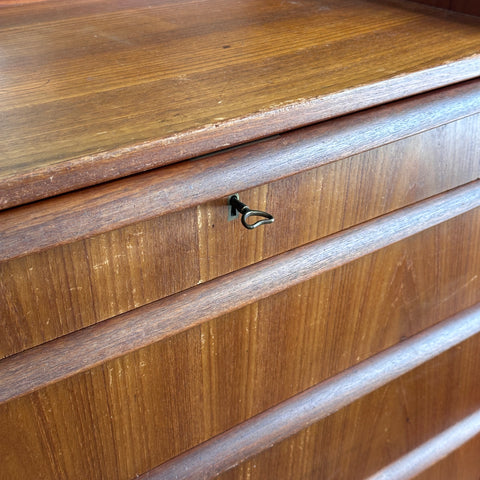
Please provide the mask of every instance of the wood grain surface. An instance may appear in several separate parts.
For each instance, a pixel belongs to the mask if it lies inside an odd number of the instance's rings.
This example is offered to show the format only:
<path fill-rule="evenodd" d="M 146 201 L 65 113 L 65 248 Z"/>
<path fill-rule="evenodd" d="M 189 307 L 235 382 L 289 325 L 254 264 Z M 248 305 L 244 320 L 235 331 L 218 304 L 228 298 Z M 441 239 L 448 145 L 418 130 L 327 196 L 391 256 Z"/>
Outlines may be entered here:
<path fill-rule="evenodd" d="M 416 477 L 431 467 L 475 437 L 480 434 L 480 410 L 479 410 L 434 437 L 368 478 L 368 480 L 401 480 Z M 480 465 L 480 460 L 474 463 L 478 469 Z M 461 478 L 467 478 L 462 475 Z"/>
<path fill-rule="evenodd" d="M 272 479 L 287 480 L 294 478 L 309 480 L 323 479 L 336 480 L 363 480 L 387 464 L 410 451 L 478 410 L 480 402 L 480 387 L 475 373 L 480 366 L 478 354 L 479 337 L 478 335 L 442 355 L 303 431 L 268 450 L 236 468 L 219 476 L 220 480 Z M 480 465 L 477 451 L 477 457 L 470 457 L 470 462 L 459 466 L 458 475 L 448 478 L 476 480 Z M 430 480 L 449 477 L 424 475 Z"/>
<path fill-rule="evenodd" d="M 265 186 L 241 192 L 241 199 L 252 207 L 272 212 L 276 219 L 274 225 L 248 232 L 239 221 L 227 221 L 226 197 L 178 212 L 171 213 L 81 241 L 0 263 L 0 327 L 4 335 L 0 335 L 0 356 L 7 356 L 128 311 L 304 244 L 460 185 L 480 177 L 480 116 L 476 115 L 454 122 L 356 156 L 273 182 Z M 192 188 L 198 192 L 197 183 L 192 178 Z M 252 179 L 258 168 L 251 170 Z M 18 215 L 17 222 L 24 223 Z"/>
<path fill-rule="evenodd" d="M 235 311 L 239 298 L 248 304 L 250 293 L 233 289 L 228 282 L 219 282 L 215 299 L 206 299 L 204 308 L 199 302 L 203 295 L 192 298 L 192 291 L 184 295 L 184 305 L 191 307 L 190 313 L 183 308 L 172 309 L 176 326 L 187 316 L 195 322 L 207 311 L 215 317 L 222 295 L 228 295 L 230 313 L 222 315 L 200 325 L 190 322 L 187 331 L 158 338 L 147 327 L 137 334 L 124 331 L 121 342 L 112 347 L 111 359 L 103 358 L 103 364 L 49 385 L 45 375 L 64 370 L 67 364 L 83 365 L 86 370 L 96 351 L 101 348 L 101 337 L 91 337 L 94 343 L 82 345 L 77 336 L 88 329 L 70 335 L 73 340 L 63 353 L 52 356 L 50 363 L 43 364 L 28 351 L 1 361 L 0 369 L 16 358 L 27 359 L 11 379 L 2 376 L 1 391 L 11 394 L 16 382 L 44 369 L 43 388 L 0 405 L 0 445 L 5 477 L 48 478 L 131 479 L 212 437 L 371 356 L 479 302 L 479 213 L 478 209 L 354 261 L 348 252 L 355 249 L 355 244 L 345 239 L 340 261 L 349 263 L 285 290 L 284 277 L 268 274 L 278 293 L 269 289 L 265 278 L 245 273 L 245 277 L 259 282 L 251 285 L 253 293 L 264 287 L 269 297 Z M 289 275 L 289 282 L 300 281 L 305 270 L 300 268 Z M 145 326 L 155 326 L 154 315 L 145 315 Z M 376 223 L 381 236 L 391 237 L 384 225 Z M 56 340 L 37 348 L 54 350 Z M 476 378 L 467 369 L 461 371 L 477 385 Z M 137 349 L 115 359 L 122 349 Z M 137 328 L 142 323 L 138 317 L 131 321 Z M 311 264 L 311 258 L 303 253 L 305 265 Z M 162 328 L 169 322 L 160 314 Z M 90 328 L 104 327 L 109 321 Z"/>
<path fill-rule="evenodd" d="M 285 2 L 280 0 L 202 1 L 184 0 L 52 1 L 2 7 L 0 11 L 0 33 L 2 76 L 0 99 L 0 189 L 3 206 L 23 203 L 178 161 L 415 94 L 476 77 L 480 69 L 480 20 L 445 12 L 406 1 L 362 0 L 308 0 Z"/>
<path fill-rule="evenodd" d="M 189 384 L 188 390 L 176 390 L 178 395 L 187 394 L 179 405 L 158 397 L 160 391 L 143 375 L 134 380 L 134 374 L 124 361 L 114 370 L 93 373 L 80 389 L 70 382 L 63 388 L 50 388 L 40 394 L 25 398 L 1 407 L 2 431 L 0 446 L 3 456 L 10 461 L 4 464 L 0 478 L 63 478 L 132 478 L 153 459 L 148 456 L 159 458 L 158 448 L 162 447 L 162 455 L 172 455 L 192 435 L 201 435 L 201 429 L 215 428 L 211 422 L 218 422 L 211 410 L 202 410 L 203 399 L 192 395 L 191 388 L 202 388 L 203 396 L 224 395 L 223 390 L 233 388 L 232 382 L 225 383 L 216 393 L 208 389 L 213 387 L 198 369 L 183 371 L 177 389 L 188 379 L 197 381 Z M 331 430 L 340 432 L 347 427 L 352 433 L 348 440 L 350 445 L 366 434 L 366 427 L 372 440 L 371 462 L 376 469 L 379 461 L 387 463 L 394 455 L 398 456 L 459 420 L 471 411 L 478 399 L 478 385 L 474 374 L 478 359 L 469 364 L 465 358 L 459 363 L 439 362 L 442 373 L 429 368 L 426 375 L 416 375 L 415 384 L 408 388 L 409 394 L 394 386 L 395 402 L 381 391 L 365 401 L 353 419 L 331 420 Z M 437 342 L 416 350 L 409 357 L 410 362 L 420 354 L 425 360 L 446 342 L 455 342 L 455 335 L 436 335 Z M 348 393 L 346 399 L 332 390 L 332 405 L 336 399 L 340 404 L 355 396 L 355 382 L 349 383 L 347 374 L 342 385 Z M 173 362 L 185 357 L 188 350 L 178 349 L 179 345 L 170 344 L 169 350 Z M 392 412 L 399 424 L 385 437 L 382 422 L 391 417 Z M 383 363 L 383 373 L 389 375 L 403 370 L 402 363 L 395 364 Z M 246 406 L 237 404 L 220 404 L 226 417 Z M 374 448 L 387 439 L 396 438 L 401 433 L 402 442 L 390 444 L 390 449 Z M 469 391 L 469 396 L 450 396 L 449 381 L 463 391 Z M 322 436 L 341 448 L 341 439 L 330 431 Z M 478 337 L 476 344 L 463 353 L 478 358 Z M 197 398 L 200 410 L 188 413 L 188 405 Z M 142 353 L 140 361 L 145 362 L 144 369 L 155 359 Z M 283 451 L 282 473 L 286 470 L 285 460 L 295 461 Z M 369 391 L 370 385 L 361 381 L 363 374 L 358 374 L 361 389 Z M 140 391 L 148 385 L 150 393 L 139 400 Z M 179 375 L 180 371 L 164 380 L 159 388 Z M 184 426 L 195 420 L 196 427 L 193 432 Z M 268 478 L 269 470 L 264 468 L 258 478 Z M 405 407 L 411 419 L 411 427 L 405 420 Z M 437 392 L 430 391 L 432 381 L 435 387 L 443 385 Z M 309 443 L 304 454 L 316 451 Z M 128 381 L 133 381 L 135 385 L 129 394 Z M 422 391 L 422 396 L 412 398 L 415 391 Z M 52 453 L 50 459 L 44 455 L 45 450 Z M 200 353 L 197 349 L 189 352 L 194 356 Z M 38 461 L 34 467 L 31 460 L 36 457 Z M 221 375 L 232 374 L 233 368 Z M 187 364 L 181 362 L 181 368 L 187 368 Z M 410 397 L 410 407 L 404 403 Z M 334 386 L 335 379 L 327 381 Z M 376 383 L 381 384 L 381 379 L 376 378 Z M 236 386 L 237 393 L 243 386 Z M 121 428 L 128 424 L 127 431 Z M 417 408 L 424 402 L 424 408 Z M 177 417 L 183 414 L 189 417 Z"/>
<path fill-rule="evenodd" d="M 0 259 L 4 260 L 125 226 L 136 222 L 193 206 L 249 188 L 260 185 L 401 139 L 480 111 L 480 80 L 465 84 L 339 119 L 277 137 L 273 139 L 205 158 L 164 168 L 151 172 L 0 213 Z M 467 161 L 479 159 L 479 119 L 475 116 L 454 133 L 457 137 L 445 148 L 452 152 L 463 151 Z M 427 140 L 429 147 L 418 146 L 419 154 L 428 155 L 427 148 L 438 149 Z M 435 167 L 435 177 L 443 178 L 440 170 Z M 476 173 L 480 170 L 477 162 Z"/>
<path fill-rule="evenodd" d="M 416 474 L 461 443 L 454 434 L 466 421 L 473 436 L 477 425 L 468 416 L 479 412 L 480 198 L 480 19 L 403 0 L 80 0 L 0 1 L 0 354 L 9 356 L 0 360 L 0 479 L 130 480 L 139 476 L 164 479 L 172 464 L 196 479 L 221 473 L 221 480 L 361 479 L 387 467 L 401 475 L 405 464 L 417 463 Z M 480 465 L 473 440 L 422 474 L 425 479 L 477 478 Z M 226 196 L 237 191 L 249 206 L 269 210 L 277 219 L 271 227 L 250 233 L 226 219 Z M 471 0 L 448 0 L 449 9 L 473 13 Z M 449 450 L 431 449 L 435 440 Z M 434 451 L 435 459 L 419 452 Z"/>
<path fill-rule="evenodd" d="M 445 245 L 447 249 L 456 248 L 464 241 L 465 254 L 471 256 L 471 265 L 462 267 L 475 272 L 477 253 L 474 246 L 478 238 L 480 195 L 480 181 L 430 199 L 277 256 L 137 309 L 4 359 L 0 363 L 0 385 L 5 386 L 0 392 L 0 402 L 28 393 L 86 370 L 102 363 L 164 339 L 216 317 L 248 305 L 342 265 L 468 212 L 467 217 L 473 222 L 468 235 L 461 234 L 458 245 Z M 467 285 L 473 288 L 479 280 L 475 273 L 469 273 Z M 431 250 L 437 251 L 435 244 Z"/>
<path fill-rule="evenodd" d="M 479 465 L 478 464 L 478 454 L 480 447 L 480 436 L 477 436 L 462 447 L 452 453 L 444 459 L 440 461 L 424 472 L 415 477 L 415 480 L 449 480 L 453 479 L 472 480 L 478 480 Z"/>
<path fill-rule="evenodd" d="M 175 458 L 142 476 L 141 479 L 162 480 L 205 480 L 213 478 L 277 443 L 290 437 L 304 429 L 401 376 L 480 332 L 480 304 L 475 307 L 426 330 L 404 342 L 370 358 L 332 378 L 301 393 L 260 414 L 224 433 Z M 456 433 L 458 442 L 472 437 L 474 433 L 480 432 L 480 411 L 464 422 L 469 428 L 457 426 L 453 429 L 455 433 L 443 434 L 451 439 Z M 402 458 L 396 464 L 388 467 L 378 478 L 391 480 L 408 477 L 401 474 Z M 413 451 L 410 456 L 416 458 L 418 464 L 429 461 L 428 454 L 432 449 L 423 447 L 423 459 Z M 272 478 L 277 475 L 287 478 L 286 473 L 280 469 L 272 469 L 265 478 Z M 406 465 L 411 465 L 411 473 L 420 473 L 419 466 L 410 460 Z M 300 478 L 297 472 L 295 478 Z M 312 452 L 314 456 L 319 452 Z M 436 443 L 442 443 L 437 439 Z"/>

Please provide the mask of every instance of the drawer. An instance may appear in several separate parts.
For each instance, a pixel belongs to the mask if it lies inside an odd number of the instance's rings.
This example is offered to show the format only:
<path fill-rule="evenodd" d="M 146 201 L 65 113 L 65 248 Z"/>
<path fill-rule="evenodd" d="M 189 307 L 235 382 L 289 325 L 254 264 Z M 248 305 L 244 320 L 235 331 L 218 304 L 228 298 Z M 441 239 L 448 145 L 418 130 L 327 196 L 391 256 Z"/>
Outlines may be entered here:
<path fill-rule="evenodd" d="M 478 352 L 479 335 L 473 338 L 372 393 L 235 468 L 217 477 L 222 480 L 259 479 L 270 479 L 269 473 L 275 470 L 278 480 L 288 480 L 292 478 L 340 480 L 363 480 L 395 461 L 476 411 L 480 404 L 480 387 L 475 375 L 480 367 Z M 426 471 L 418 478 L 422 480 L 449 480 L 453 479 L 474 480 L 478 478 L 479 465 L 478 450 L 474 452 L 471 448 L 479 445 L 478 438 L 460 452 L 456 452 L 434 468 Z M 395 475 L 380 477 L 389 479 L 412 478 L 397 471 Z M 441 459 L 441 453 L 437 452 L 437 461 Z"/>
<path fill-rule="evenodd" d="M 0 405 L 4 443 L 1 457 L 11 459 L 11 472 L 24 471 L 24 477 L 130 479 L 259 413 L 430 326 L 480 301 L 480 253 L 477 247 L 480 237 L 480 212 L 478 208 L 472 211 L 276 294 L 97 366 L 93 365 L 89 370 L 43 387 Z M 423 377 L 413 376 L 416 382 L 411 391 L 424 384 Z M 445 368 L 446 375 L 464 372 L 459 368 Z M 473 382 L 474 375 L 461 374 L 462 382 Z M 388 402 L 381 420 L 389 422 Z M 78 351 L 64 353 L 72 362 Z M 385 395 L 380 392 L 374 401 L 382 403 Z M 97 347 L 98 338 L 92 334 L 92 346 Z M 427 377 L 436 382 L 437 376 L 430 372 Z M 189 292 L 184 294 L 186 303 L 193 296 Z M 363 424 L 357 435 L 364 438 Z M 81 343 L 81 337 L 73 335 L 75 342 Z M 54 452 L 51 457 L 43 455 L 45 451 Z M 62 360 L 56 356 L 56 369 Z M 34 474 L 28 469 L 35 465 Z"/>
<path fill-rule="evenodd" d="M 420 474 L 415 480 L 449 480 L 453 478 L 461 478 L 465 480 L 476 480 L 478 477 L 478 452 L 480 448 L 480 435 L 476 437 L 441 460 L 439 462 Z"/>
<path fill-rule="evenodd" d="M 0 170 L 0 479 L 197 480 L 219 475 L 228 478 L 356 480 L 389 465 L 428 440 L 477 415 L 475 434 L 480 433 L 480 389 L 475 374 L 479 368 L 480 302 L 480 21 L 403 0 L 308 0 L 300 2 L 187 2 L 198 14 L 169 1 L 37 0 L 30 6 L 9 0 L 0 14 L 7 23 L 0 28 L 2 68 Z M 253 230 L 230 218 L 228 200 L 235 193 L 247 206 L 273 214 L 275 222 Z"/>
<path fill-rule="evenodd" d="M 248 189 L 239 191 L 241 200 L 252 208 L 265 210 L 276 216 L 273 224 L 251 231 L 244 229 L 239 220 L 229 222 L 226 196 L 141 221 L 131 220 L 123 227 L 60 245 L 43 246 L 41 251 L 15 256 L 0 263 L 2 301 L 0 307 L 3 334 L 0 339 L 0 355 L 7 356 L 123 313 L 281 253 L 476 179 L 479 175 L 480 115 L 473 115 L 376 148 Z M 95 195 L 107 197 L 110 186 L 102 186 L 5 212 L 17 222 L 48 218 L 41 228 L 58 244 L 67 205 L 80 197 L 86 210 Z M 193 166 L 200 172 L 210 161 L 218 161 L 214 156 L 162 169 L 150 175 L 155 189 L 169 181 L 173 185 Z M 289 154 L 300 156 L 299 149 L 308 153 L 299 137 L 303 132 L 272 140 L 278 143 L 289 142 Z M 127 195 L 139 179 L 117 181 L 112 186 Z M 244 150 L 237 149 L 223 154 L 221 162 L 233 161 Z M 124 199 L 121 194 L 104 208 L 109 211 L 120 208 Z M 85 215 L 78 206 L 68 221 L 74 224 Z M 265 147 L 265 142 L 248 147 L 248 157 Z M 256 170 L 246 170 L 244 175 L 255 184 Z M 195 204 L 195 183 L 184 195 L 193 195 L 189 203 Z M 321 153 L 322 136 L 313 141 Z M 48 217 L 52 208 L 58 208 L 56 216 Z M 349 124 L 356 125 L 357 116 L 352 116 Z M 392 111 L 388 106 L 385 115 L 387 120 Z"/>

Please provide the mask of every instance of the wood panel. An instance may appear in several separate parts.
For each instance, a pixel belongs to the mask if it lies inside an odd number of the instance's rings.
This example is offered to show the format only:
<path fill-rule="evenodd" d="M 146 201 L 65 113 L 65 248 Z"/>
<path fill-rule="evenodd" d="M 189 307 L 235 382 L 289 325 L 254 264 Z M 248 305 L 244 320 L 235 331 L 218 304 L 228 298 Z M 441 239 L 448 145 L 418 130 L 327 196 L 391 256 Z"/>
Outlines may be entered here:
<path fill-rule="evenodd" d="M 480 112 L 480 81 L 473 81 L 459 86 L 346 117 L 212 156 L 168 167 L 146 174 L 136 176 L 0 213 L 0 259 L 5 260 L 115 229 L 137 222 L 187 208 L 243 190 L 264 184 L 405 138 L 465 117 Z M 460 128 L 450 148 L 465 148 L 468 158 L 478 153 L 478 117 L 474 118 L 467 134 Z M 465 135 L 465 142 L 457 142 Z"/>
<path fill-rule="evenodd" d="M 53 339 L 188 288 L 200 282 L 198 226 L 195 209 L 189 209 L 86 240 L 0 264 L 0 327 L 3 333 L 0 339 L 0 355 L 6 356 Z"/>
<path fill-rule="evenodd" d="M 18 475 L 22 478 L 75 478 L 129 479 L 262 411 L 427 327 L 479 301 L 479 214 L 478 210 L 464 215 L 266 299 L 104 364 L 33 393 L 5 403 L 0 408 L 2 458 L 6 459 L 3 471 L 6 478 Z"/>
<path fill-rule="evenodd" d="M 480 436 L 477 436 L 462 447 L 455 451 L 447 457 L 416 477 L 415 480 L 449 480 L 453 479 L 472 480 L 478 480 L 478 475 L 480 468 L 478 461 L 478 454 L 480 447 Z"/>
<path fill-rule="evenodd" d="M 242 200 L 253 207 L 271 211 L 276 217 L 276 223 L 252 232 L 244 229 L 238 221 L 228 222 L 225 198 L 135 224 L 82 241 L 0 263 L 0 324 L 5 334 L 0 339 L 0 355 L 6 356 L 117 315 L 288 250 L 478 178 L 480 174 L 478 159 L 480 152 L 480 116 L 475 115 L 350 158 L 299 174 L 241 193 Z M 52 239 L 60 227 L 50 222 Z M 23 221 L 12 214 L 12 220 L 21 225 Z"/>
<path fill-rule="evenodd" d="M 445 8 L 446 9 L 450 8 L 451 0 L 413 0 L 417 3 L 420 3 L 441 8 Z"/>
<path fill-rule="evenodd" d="M 305 0 L 298 2 L 243 0 L 238 2 L 181 0 L 122 1 L 94 0 L 74 3 L 64 0 L 2 7 L 0 32 L 2 79 L 0 102 L 1 186 L 4 207 L 13 196 L 18 204 L 124 176 L 380 104 L 477 77 L 480 65 L 480 21 L 421 7 L 414 3 L 358 0 Z"/>
<path fill-rule="evenodd" d="M 473 308 L 462 312 L 372 357 L 313 387 L 302 392 L 194 448 L 148 472 L 140 478 L 152 480 L 194 480 L 212 478 L 275 445 L 392 381 L 480 332 L 480 303 Z M 383 469 L 375 479 L 392 480 L 406 478 L 405 472 L 420 472 L 420 468 L 441 457 L 447 443 L 451 449 L 480 432 L 480 410 L 473 414 Z M 271 476 L 276 475 L 272 469 Z"/>
<path fill-rule="evenodd" d="M 447 429 L 433 437 L 387 466 L 383 468 L 368 478 L 367 480 L 402 480 L 406 478 L 413 478 L 424 472 L 450 454 L 463 446 L 467 442 L 480 435 L 480 409 Z M 475 461 L 476 469 L 480 464 L 480 462 Z M 467 468 L 472 466 L 466 464 Z"/>
<path fill-rule="evenodd" d="M 0 365 L 0 383 L 9 386 L 0 393 L 0 401 L 4 401 L 38 389 L 140 348 L 162 340 L 182 331 L 275 294 L 334 268 L 343 265 L 470 211 L 478 210 L 480 203 L 480 182 L 476 182 L 430 199 L 324 239 L 293 250 L 228 275 L 223 276 L 188 291 L 180 293 L 97 325 L 92 326 L 3 360 Z"/>
<path fill-rule="evenodd" d="M 477 410 L 480 404 L 480 389 L 475 373 L 480 366 L 478 352 L 480 338 L 477 336 L 369 395 L 234 469 L 219 476 L 220 480 L 261 479 L 274 479 L 285 480 L 293 478 L 312 479 L 325 478 L 331 480 L 363 480 L 386 464 L 411 450 Z M 476 470 L 477 478 L 480 463 L 477 455 L 470 463 L 462 466 L 467 472 Z M 447 478 L 430 476 L 425 479 Z M 462 475 L 450 478 L 469 478 Z"/>
<path fill-rule="evenodd" d="M 479 3 L 474 0 L 451 0 L 450 8 L 457 11 L 468 14 L 480 16 L 480 7 Z"/>
<path fill-rule="evenodd" d="M 480 15 L 480 4 L 475 0 L 414 0 L 414 1 L 432 6 L 443 8 L 460 12 L 472 15 Z"/>

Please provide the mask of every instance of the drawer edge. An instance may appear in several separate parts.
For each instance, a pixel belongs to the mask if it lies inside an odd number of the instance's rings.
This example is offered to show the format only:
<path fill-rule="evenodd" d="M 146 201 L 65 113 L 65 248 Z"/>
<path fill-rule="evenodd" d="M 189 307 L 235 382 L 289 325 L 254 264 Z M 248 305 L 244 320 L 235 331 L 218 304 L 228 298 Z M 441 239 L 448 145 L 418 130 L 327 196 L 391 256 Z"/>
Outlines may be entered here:
<path fill-rule="evenodd" d="M 110 359 L 117 358 L 136 349 L 149 345 L 211 319 L 255 302 L 335 268 L 460 215 L 480 206 L 480 180 L 373 220 L 226 275 L 111 319 L 56 339 L 0 361 L 0 381 L 5 387 L 0 393 L 0 404 L 87 370 Z"/>
<path fill-rule="evenodd" d="M 398 76 L 372 84 L 363 85 L 333 94 L 285 104 L 271 110 L 258 112 L 248 116 L 211 124 L 163 138 L 99 153 L 76 158 L 29 172 L 4 178 L 1 182 L 0 210 L 27 203 L 157 168 L 240 144 L 337 117 L 408 97 L 461 82 L 466 82 L 478 76 L 480 57 L 475 55 L 428 69 Z"/>
<path fill-rule="evenodd" d="M 212 478 L 295 434 L 401 376 L 480 332 L 480 305 L 477 305 L 420 333 L 301 393 L 176 457 L 138 478 L 145 480 L 180 480 Z M 480 432 L 480 410 L 452 428 L 454 435 L 448 430 L 432 441 L 435 447 L 442 443 L 444 456 Z M 417 460 L 417 474 L 442 457 L 442 449 Z M 386 469 L 395 476 L 374 476 L 371 480 L 385 478 L 406 478 L 398 475 L 405 459 L 401 460 Z M 413 451 L 410 455 L 416 457 L 430 447 L 427 442 L 427 447 L 419 447 L 420 452 Z M 459 432 L 468 424 L 470 429 Z"/>
<path fill-rule="evenodd" d="M 147 219 L 177 211 L 318 167 L 425 131 L 480 112 L 480 81 L 475 81 L 434 92 L 330 121 L 232 150 L 183 163 L 35 203 L 0 212 L 0 261 L 4 261 L 56 246 L 83 239 Z"/>

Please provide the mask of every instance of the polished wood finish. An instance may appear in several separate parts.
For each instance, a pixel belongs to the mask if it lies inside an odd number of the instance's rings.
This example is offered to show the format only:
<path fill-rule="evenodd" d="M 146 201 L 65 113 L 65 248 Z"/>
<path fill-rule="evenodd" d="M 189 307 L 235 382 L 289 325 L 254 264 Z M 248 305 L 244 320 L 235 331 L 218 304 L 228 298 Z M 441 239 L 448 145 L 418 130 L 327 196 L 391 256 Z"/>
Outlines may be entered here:
<path fill-rule="evenodd" d="M 97 237 L 0 264 L 0 290 L 3 301 L 0 301 L 0 328 L 4 334 L 0 336 L 0 357 L 10 355 L 165 297 L 198 284 L 201 280 L 197 213 L 194 208 L 107 233 Z"/>
<path fill-rule="evenodd" d="M 480 239 L 479 222 L 477 209 L 383 249 L 252 304 L 199 325 L 185 325 L 186 331 L 159 338 L 148 327 L 161 331 L 167 319 L 159 313 L 157 326 L 155 316 L 145 316 L 145 328 L 136 335 L 126 331 L 116 348 L 129 348 L 131 352 L 88 369 L 95 352 L 95 339 L 83 349 L 70 342 L 71 351 L 51 358 L 44 366 L 46 376 L 84 361 L 84 372 L 48 385 L 44 375 L 37 391 L 5 402 L 0 406 L 2 457 L 10 459 L 7 472 L 18 471 L 22 477 L 129 479 L 150 469 L 304 390 L 480 301 L 480 253 L 476 247 Z M 20 363 L 12 382 L 1 382 L 9 393 L 33 372 L 43 372 L 33 355 L 30 362 Z M 206 310 L 216 308 L 216 302 L 211 301 L 195 310 L 196 295 L 186 292 L 180 295 L 197 321 Z M 33 349 L 1 361 L 2 368 L 33 353 Z M 269 278 L 275 289 L 282 289 L 282 278 L 272 272 Z M 177 326 L 187 314 L 184 309 L 172 309 Z M 231 310 L 240 297 L 248 303 L 242 291 L 235 294 L 232 287 Z M 257 283 L 255 291 L 261 288 L 262 278 L 247 276 Z M 37 348 L 44 351 L 60 339 Z M 345 248 L 354 249 L 355 243 L 344 241 Z M 139 349 L 143 335 L 148 346 Z M 105 328 L 108 321 L 90 328 Z M 223 286 L 216 289 L 221 300 Z M 222 312 L 214 311 L 204 314 L 215 316 Z M 310 262 L 308 257 L 303 260 L 304 268 Z M 112 348 L 114 358 L 121 353 Z M 78 339 L 81 331 L 69 337 Z M 291 281 L 298 281 L 293 270 Z"/>
<path fill-rule="evenodd" d="M 449 134 L 458 136 L 456 141 L 450 140 L 447 146 L 440 148 L 434 144 L 445 140 L 426 140 L 428 147 L 418 147 L 425 156 L 444 155 L 447 147 L 452 156 L 463 155 L 467 158 L 457 161 L 470 163 L 475 160 L 479 147 L 478 116 L 466 121 L 456 129 L 445 124 L 480 111 L 480 81 L 475 81 L 437 93 L 383 107 L 284 135 L 273 139 L 196 161 L 184 163 L 134 177 L 0 213 L 0 260 L 5 260 L 94 235 L 147 219 L 193 206 L 338 160 L 441 125 L 440 131 L 447 130 Z M 465 137 L 465 142 L 458 140 Z"/>
<path fill-rule="evenodd" d="M 480 248 L 480 18 L 456 12 L 470 1 L 452 0 L 442 9 L 403 0 L 84 0 L 0 1 L 0 357 L 0 479 L 61 479 L 128 480 L 187 472 L 196 479 L 219 473 L 222 480 L 355 480 L 378 474 L 419 474 L 427 480 L 478 479 L 478 461 L 475 413 L 480 411 Z M 252 232 L 227 219 L 227 195 L 237 192 L 249 206 L 272 212 L 276 222 Z"/>
<path fill-rule="evenodd" d="M 480 332 L 480 305 L 441 323 L 385 351 L 370 358 L 332 378 L 262 413 L 149 472 L 141 477 L 142 479 L 161 480 L 187 480 L 210 479 L 269 448 L 273 445 L 293 435 L 401 376 Z M 443 441 L 437 438 L 433 445 L 421 446 L 422 454 L 413 450 L 410 454 L 418 464 L 403 459 L 372 478 L 393 480 L 406 477 L 401 475 L 402 467 L 412 466 L 411 473 L 420 473 L 420 462 L 432 462 L 435 452 L 441 459 L 437 444 Z M 455 443 L 459 446 L 476 433 L 480 433 L 480 411 L 463 422 L 467 425 L 458 425 L 445 435 L 451 443 Z M 431 452 L 437 446 L 437 451 Z"/>
<path fill-rule="evenodd" d="M 252 232 L 245 230 L 239 221 L 229 222 L 227 218 L 227 198 L 223 198 L 177 212 L 170 213 L 75 243 L 0 263 L 0 290 L 5 301 L 0 303 L 0 324 L 6 335 L 0 336 L 0 356 L 6 356 L 112 317 L 294 248 L 478 178 L 478 153 L 480 149 L 480 115 L 474 115 L 350 158 L 282 179 L 262 187 L 241 192 L 241 198 L 250 205 L 272 212 L 276 218 L 275 224 Z M 27 225 L 33 217 L 42 218 L 42 203 L 31 207 L 28 220 L 12 211 L 9 217 L 17 235 L 12 243 L 18 249 L 27 241 L 26 229 L 34 235 L 28 246 L 38 239 L 58 241 L 58 229 L 70 223 L 77 228 L 80 222 L 67 210 L 63 222 L 54 216 L 40 228 Z M 406 117 L 385 116 L 381 123 L 385 127 L 373 130 L 378 140 L 393 124 L 397 133 L 403 125 L 416 125 L 421 122 L 410 112 Z M 180 191 L 188 190 L 187 183 L 198 194 L 200 180 L 192 169 Z M 209 183 L 207 174 L 203 183 L 212 186 L 210 194 L 215 195 L 215 188 L 231 188 L 227 174 L 222 181 Z M 349 119 L 351 134 L 345 136 L 343 145 L 352 145 L 359 129 L 354 119 Z M 245 174 L 238 170 L 237 175 L 242 181 L 259 180 L 258 169 L 249 168 Z M 151 211 L 172 209 L 173 201 L 150 205 Z M 158 178 L 156 188 L 167 197 L 165 183 Z M 289 154 L 284 154 L 285 164 L 296 152 L 293 142 Z M 335 143 L 324 135 L 322 145 Z M 312 151 L 304 145 L 301 152 L 308 152 L 317 160 Z M 57 198 L 56 203 L 65 211 L 64 202 Z M 429 106 L 423 117 L 436 110 Z M 449 116 L 460 113 L 452 107 Z M 178 192 L 172 187 L 172 196 L 178 197 Z M 212 174 L 217 171 L 212 167 L 207 170 Z M 50 237 L 42 237 L 43 232 L 49 232 Z M 339 128 L 337 138 L 345 131 Z M 86 213 L 83 218 L 93 223 Z M 131 188 L 137 198 L 141 194 Z M 184 196 L 193 203 L 192 196 Z"/>
<path fill-rule="evenodd" d="M 478 463 L 478 454 L 480 447 L 480 434 L 462 447 L 455 451 L 445 458 L 415 478 L 415 480 L 448 480 L 460 478 L 463 480 L 477 480 L 479 468 Z"/>
<path fill-rule="evenodd" d="M 480 20 L 448 13 L 404 1 L 362 0 L 303 0 L 299 2 L 244 0 L 239 2 L 176 0 L 82 1 L 79 5 L 66 0 L 2 7 L 0 33 L 2 76 L 0 103 L 1 136 L 0 203 L 4 208 L 139 172 L 401 98 L 476 77 L 480 68 Z"/>
<path fill-rule="evenodd" d="M 356 402 L 230 471 L 218 476 L 220 480 L 270 479 L 272 471 L 279 480 L 287 480 L 293 477 L 308 480 L 323 478 L 335 480 L 363 480 L 387 464 L 417 447 L 476 412 L 480 401 L 480 387 L 475 374 L 479 367 L 478 347 L 479 335 L 471 339 Z M 480 463 L 478 457 L 465 469 L 476 470 L 477 479 Z M 442 477 L 428 476 L 428 480 L 435 480 Z M 464 478 L 461 469 L 457 478 Z"/>
<path fill-rule="evenodd" d="M 164 339 L 187 329 L 275 294 L 309 279 L 418 233 L 472 210 L 473 220 L 480 212 L 480 180 L 468 185 L 355 227 L 302 247 L 298 248 L 196 287 L 187 293 L 183 292 L 45 344 L 5 359 L 0 364 L 0 384 L 8 385 L 0 394 L 0 403 L 43 387 L 145 346 Z M 463 239 L 466 243 L 466 252 L 470 252 L 472 241 L 478 237 L 475 226 L 468 237 Z M 477 277 L 473 276 L 468 280 L 472 286 L 477 284 Z M 472 256 L 472 266 L 476 265 Z"/>
<path fill-rule="evenodd" d="M 459 448 L 474 437 L 480 434 L 480 411 L 478 411 L 429 440 L 385 468 L 371 476 L 368 480 L 401 480 L 415 477 L 437 463 L 445 457 Z"/>

